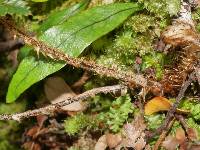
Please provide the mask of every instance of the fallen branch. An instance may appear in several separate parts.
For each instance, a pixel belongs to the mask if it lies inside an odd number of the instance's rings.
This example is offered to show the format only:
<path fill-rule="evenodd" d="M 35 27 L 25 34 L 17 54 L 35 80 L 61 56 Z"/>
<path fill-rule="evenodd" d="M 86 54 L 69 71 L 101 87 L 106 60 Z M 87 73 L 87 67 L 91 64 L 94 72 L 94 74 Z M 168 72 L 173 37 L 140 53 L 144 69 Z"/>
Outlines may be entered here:
<path fill-rule="evenodd" d="M 43 115 L 48 115 L 57 110 L 58 110 L 64 106 L 68 105 L 75 102 L 87 99 L 87 98 L 95 96 L 97 94 L 103 93 L 105 94 L 110 93 L 114 93 L 126 90 L 126 87 L 121 85 L 116 85 L 112 86 L 108 86 L 97 88 L 92 89 L 72 98 L 68 98 L 64 101 L 54 104 L 49 105 L 45 107 L 33 110 L 30 110 L 22 113 L 10 114 L 1 114 L 0 116 L 0 120 L 12 120 L 21 121 L 22 119 L 29 118 L 34 116 Z"/>

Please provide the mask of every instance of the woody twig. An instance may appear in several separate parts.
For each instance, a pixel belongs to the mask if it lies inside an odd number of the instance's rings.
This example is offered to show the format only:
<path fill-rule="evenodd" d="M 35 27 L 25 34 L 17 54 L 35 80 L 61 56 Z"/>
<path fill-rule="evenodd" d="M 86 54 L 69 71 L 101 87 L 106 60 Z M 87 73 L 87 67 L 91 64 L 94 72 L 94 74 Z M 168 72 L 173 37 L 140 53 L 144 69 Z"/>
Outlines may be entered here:
<path fill-rule="evenodd" d="M 110 93 L 122 92 L 127 89 L 125 88 L 127 87 L 120 85 L 114 85 L 112 86 L 108 86 L 97 88 L 95 88 L 91 90 L 85 92 L 72 98 L 68 98 L 64 101 L 54 104 L 52 104 L 42 108 L 31 110 L 25 112 L 13 114 L 1 114 L 0 116 L 0 120 L 11 120 L 20 121 L 26 118 L 29 118 L 34 116 L 43 115 L 48 115 L 58 110 L 64 106 L 68 105 L 75 102 L 87 99 L 88 98 L 92 97 L 98 94 L 103 93 L 105 94 Z"/>

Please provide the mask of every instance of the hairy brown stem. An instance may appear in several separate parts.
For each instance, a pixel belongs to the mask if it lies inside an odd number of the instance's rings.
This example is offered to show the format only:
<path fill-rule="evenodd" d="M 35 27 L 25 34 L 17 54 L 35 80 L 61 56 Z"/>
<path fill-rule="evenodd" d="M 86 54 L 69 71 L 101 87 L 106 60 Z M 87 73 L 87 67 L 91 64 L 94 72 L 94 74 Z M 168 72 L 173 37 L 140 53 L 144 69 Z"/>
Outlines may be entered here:
<path fill-rule="evenodd" d="M 77 68 L 81 68 L 87 71 L 90 71 L 100 75 L 103 75 L 108 77 L 112 77 L 116 79 L 121 80 L 124 84 L 130 88 L 134 88 L 137 86 L 150 89 L 154 87 L 154 86 L 158 87 L 158 83 L 157 83 L 153 81 L 148 81 L 141 75 L 131 73 L 123 72 L 117 69 L 118 68 L 110 67 L 110 68 L 99 65 L 92 61 L 88 61 L 82 58 L 73 58 L 69 56 L 57 49 L 50 47 L 46 44 L 45 43 L 34 38 L 30 37 L 27 35 L 22 31 L 18 29 L 11 23 L 5 19 L 3 18 L 4 19 L 0 19 L 0 22 L 10 30 L 20 37 L 24 39 L 25 43 L 32 45 L 37 52 L 40 52 L 46 56 L 47 56 L 55 60 L 67 62 L 66 63 L 73 66 Z M 161 86 L 159 83 L 159 87 Z"/>
<path fill-rule="evenodd" d="M 30 110 L 22 113 L 10 114 L 1 114 L 0 116 L 0 120 L 13 120 L 20 121 L 20 120 L 34 116 L 43 115 L 48 115 L 57 110 L 63 107 L 64 106 L 68 105 L 75 102 L 87 99 L 87 98 L 95 96 L 97 94 L 103 93 L 105 94 L 110 93 L 114 93 L 126 90 L 126 87 L 121 85 L 115 85 L 113 86 L 108 86 L 97 88 L 95 88 L 91 90 L 85 92 L 72 98 L 68 98 L 64 101 L 54 104 L 49 105 L 45 107 L 33 110 Z"/>
<path fill-rule="evenodd" d="M 183 128 L 184 129 L 186 130 L 187 133 L 188 127 L 188 126 L 185 120 L 184 121 L 184 117 L 181 115 L 175 114 L 175 118 L 179 121 Z"/>

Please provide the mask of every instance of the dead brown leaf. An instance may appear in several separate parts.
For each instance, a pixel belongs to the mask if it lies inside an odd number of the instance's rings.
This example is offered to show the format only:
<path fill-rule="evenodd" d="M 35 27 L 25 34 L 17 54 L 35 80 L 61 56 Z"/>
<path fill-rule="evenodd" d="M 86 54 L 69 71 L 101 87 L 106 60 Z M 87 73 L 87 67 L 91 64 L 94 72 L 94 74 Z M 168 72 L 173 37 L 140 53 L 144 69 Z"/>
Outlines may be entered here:
<path fill-rule="evenodd" d="M 182 143 L 185 142 L 186 139 L 185 132 L 182 128 L 178 128 L 176 131 L 176 138 L 179 142 L 180 145 Z"/>
<path fill-rule="evenodd" d="M 40 128 L 41 127 L 42 127 L 44 123 L 48 118 L 46 115 L 39 115 L 35 118 L 37 118 L 37 122 Z"/>
<path fill-rule="evenodd" d="M 164 142 L 163 140 L 162 146 L 167 150 L 176 150 L 177 146 L 179 145 L 179 141 L 174 137 L 170 135 L 166 137 L 165 140 Z"/>
<path fill-rule="evenodd" d="M 136 117 L 132 123 L 128 123 L 125 125 L 124 126 L 124 136 L 120 145 L 120 147 L 118 146 L 117 150 L 118 148 L 119 150 L 121 146 L 122 147 L 127 147 L 134 148 L 136 150 L 143 150 L 145 148 L 146 144 L 144 131 L 146 128 L 146 124 L 145 126 L 144 121 L 142 117 L 140 116 L 136 116 Z"/>
<path fill-rule="evenodd" d="M 159 97 L 155 97 L 147 102 L 147 104 L 145 104 L 145 109 L 144 107 L 145 115 L 150 115 L 157 112 L 162 111 L 166 111 L 170 109 L 172 105 L 172 102 L 167 99 L 163 97 L 157 96 Z M 181 113 L 185 114 L 189 113 L 189 111 L 180 109 L 177 109 L 176 111 L 177 113 Z"/>
<path fill-rule="evenodd" d="M 172 105 L 172 103 L 167 99 L 163 97 L 155 97 L 149 101 L 148 102 L 145 106 L 145 115 L 150 115 L 156 112 L 169 110 Z"/>
<path fill-rule="evenodd" d="M 187 150 L 188 144 L 187 139 L 185 135 L 185 131 L 181 128 L 178 128 L 176 131 L 176 132 L 175 136 L 172 136 L 170 135 L 165 138 L 165 141 L 163 141 L 162 146 L 167 150 L 176 150 L 177 146 L 181 147 L 180 148 L 180 150 Z"/>
<path fill-rule="evenodd" d="M 36 125 L 37 126 L 34 126 L 30 129 L 27 131 L 26 135 L 31 136 L 29 137 L 34 137 L 40 129 L 40 127 Z"/>
<path fill-rule="evenodd" d="M 196 140 L 197 140 L 198 136 L 198 133 L 196 129 L 192 128 L 188 128 L 187 130 L 188 138 L 193 141 Z"/>
<path fill-rule="evenodd" d="M 72 145 L 78 149 L 83 150 L 91 150 L 95 149 L 94 146 L 95 148 L 96 141 L 97 140 L 93 139 L 91 135 L 84 133 L 79 137 L 79 138 L 76 143 L 75 143 Z M 99 148 L 98 150 L 100 150 Z M 101 150 L 103 150 L 102 148 Z"/>
<path fill-rule="evenodd" d="M 199 150 L 200 148 L 200 144 L 194 144 L 190 146 L 189 149 L 190 150 Z"/>
<path fill-rule="evenodd" d="M 97 142 L 95 146 L 94 150 L 105 150 L 107 147 L 108 146 L 107 143 L 106 139 L 106 135 L 104 135 L 100 137 Z"/>
<path fill-rule="evenodd" d="M 110 148 L 114 148 L 121 143 L 122 139 L 121 135 L 119 134 L 113 134 L 110 133 L 106 134 L 106 140 L 107 144 L 109 147 Z"/>
<path fill-rule="evenodd" d="M 53 104 L 66 100 L 67 98 L 76 96 L 76 95 L 61 77 L 51 77 L 49 78 L 48 78 L 45 84 L 44 88 L 47 99 Z M 62 107 L 62 110 L 67 111 L 81 111 L 85 109 L 83 102 L 75 102 L 71 104 L 66 106 Z"/>

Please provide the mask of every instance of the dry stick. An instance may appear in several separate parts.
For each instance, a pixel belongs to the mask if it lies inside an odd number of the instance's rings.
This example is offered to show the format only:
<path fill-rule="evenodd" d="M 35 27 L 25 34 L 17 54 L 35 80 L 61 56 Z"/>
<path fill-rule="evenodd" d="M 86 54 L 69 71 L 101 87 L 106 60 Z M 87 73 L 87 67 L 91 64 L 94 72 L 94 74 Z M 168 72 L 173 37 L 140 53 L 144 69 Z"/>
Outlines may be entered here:
<path fill-rule="evenodd" d="M 164 123 L 164 127 L 166 127 L 169 121 L 174 115 L 178 106 L 179 105 L 181 101 L 184 96 L 185 92 L 189 86 L 192 82 L 193 80 L 194 82 L 195 76 L 195 71 L 193 71 L 189 76 L 188 80 L 187 80 L 183 83 L 180 91 L 176 99 L 176 101 L 170 109 L 167 114 L 166 119 Z"/>
<path fill-rule="evenodd" d="M 171 117 L 172 119 L 174 115 L 179 104 L 180 104 L 182 97 L 183 99 L 184 94 L 188 87 L 195 78 L 195 71 L 193 71 L 189 76 L 188 80 L 185 81 L 182 85 L 181 90 L 180 90 L 178 95 L 176 99 L 176 101 L 173 105 L 168 112 L 165 120 L 163 124 L 164 125 L 160 125 L 162 126 L 160 127 L 153 133 L 147 136 L 147 139 L 152 139 L 150 138 L 162 132 L 168 125 L 171 119 Z"/>
<path fill-rule="evenodd" d="M 82 87 L 90 77 L 89 73 L 86 71 L 85 71 L 80 79 L 73 84 L 72 87 L 74 89 Z"/>
<path fill-rule="evenodd" d="M 175 120 L 175 118 L 172 118 L 174 119 L 170 120 L 169 124 L 167 126 L 163 131 L 159 137 L 159 138 L 153 148 L 153 150 L 158 150 L 159 148 L 159 147 L 165 138 L 169 130 L 172 126 Z"/>
<path fill-rule="evenodd" d="M 184 117 L 181 115 L 175 114 L 175 118 L 179 121 L 183 128 L 184 129 L 186 130 L 187 133 L 188 127 L 188 126 L 185 120 L 184 121 Z"/>
<path fill-rule="evenodd" d="M 0 19 L 0 22 L 4 25 L 11 31 L 25 40 L 25 43 L 32 45 L 37 52 L 41 52 L 42 54 L 51 58 L 55 60 L 62 61 L 66 62 L 66 63 L 75 67 L 85 69 L 86 71 L 90 71 L 100 75 L 104 75 L 108 77 L 112 77 L 121 81 L 130 88 L 135 88 L 135 86 L 137 86 L 145 88 L 152 88 L 155 86 L 162 86 L 156 82 L 151 81 L 147 81 L 142 75 L 134 74 L 132 73 L 122 72 L 116 68 L 112 67 L 106 67 L 99 65 L 94 62 L 85 60 L 81 58 L 73 58 L 69 56 L 57 49 L 49 47 L 48 45 L 43 42 L 36 39 L 32 38 L 27 35 L 22 31 L 16 28 L 13 24 L 8 21 L 4 19 Z"/>
<path fill-rule="evenodd" d="M 87 98 L 95 96 L 97 94 L 103 93 L 105 94 L 110 93 L 114 93 L 126 90 L 126 87 L 121 85 L 115 85 L 113 86 L 108 86 L 97 88 L 95 88 L 91 90 L 85 92 L 77 96 L 70 98 L 68 98 L 64 101 L 54 104 L 49 105 L 45 107 L 33 110 L 30 110 L 22 113 L 10 114 L 1 114 L 0 116 L 0 120 L 13 120 L 20 121 L 23 119 L 28 118 L 33 116 L 44 115 L 48 115 L 57 110 L 63 107 L 64 106 L 68 105 L 75 102 L 87 99 Z"/>
<path fill-rule="evenodd" d="M 183 116 L 181 115 L 176 114 L 175 116 L 176 118 L 180 123 L 185 131 L 187 135 L 187 138 L 192 141 L 195 139 L 197 139 L 196 135 L 191 134 L 191 130 L 192 130 L 188 125 Z"/>

